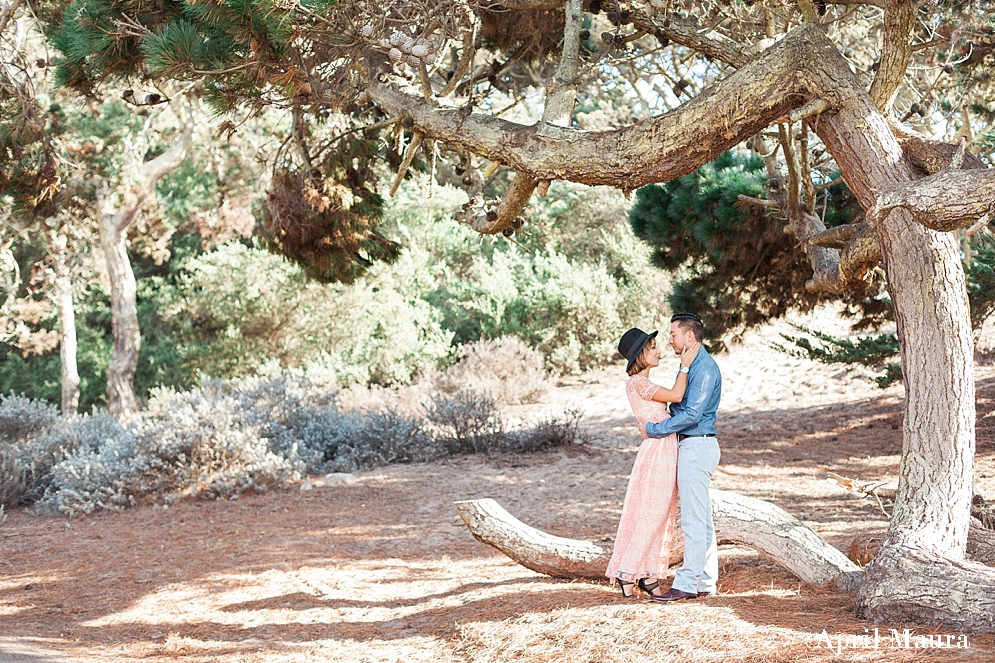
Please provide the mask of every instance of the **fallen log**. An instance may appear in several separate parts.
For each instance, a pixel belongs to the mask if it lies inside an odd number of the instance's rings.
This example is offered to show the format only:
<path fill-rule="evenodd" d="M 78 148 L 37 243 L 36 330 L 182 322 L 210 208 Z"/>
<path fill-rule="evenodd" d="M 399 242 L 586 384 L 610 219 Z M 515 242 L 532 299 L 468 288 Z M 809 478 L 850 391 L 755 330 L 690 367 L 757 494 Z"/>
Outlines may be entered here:
<path fill-rule="evenodd" d="M 791 571 L 804 582 L 815 585 L 831 584 L 841 589 L 853 589 L 859 585 L 861 574 L 860 568 L 806 525 L 771 503 L 727 491 L 711 490 L 713 516 L 718 542 L 735 542 L 754 548 Z M 612 551 L 611 542 L 591 542 L 554 536 L 522 523 L 491 498 L 455 502 L 455 507 L 475 538 L 495 548 L 526 568 L 557 578 L 602 578 Z M 683 556 L 683 537 L 677 535 L 671 559 L 674 563 Z"/>
<path fill-rule="evenodd" d="M 552 577 L 573 579 L 580 578 L 589 579 L 602 578 L 612 552 L 611 542 L 597 543 L 554 536 L 523 523 L 508 512 L 490 497 L 476 500 L 458 501 L 454 503 L 459 514 L 476 539 L 495 548 L 526 568 Z"/>

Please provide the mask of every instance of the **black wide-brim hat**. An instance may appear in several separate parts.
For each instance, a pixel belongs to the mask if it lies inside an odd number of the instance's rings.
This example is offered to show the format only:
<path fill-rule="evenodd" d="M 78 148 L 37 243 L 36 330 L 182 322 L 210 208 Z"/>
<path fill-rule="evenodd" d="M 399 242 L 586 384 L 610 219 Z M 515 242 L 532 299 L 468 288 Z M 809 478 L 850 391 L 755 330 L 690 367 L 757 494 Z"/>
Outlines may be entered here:
<path fill-rule="evenodd" d="M 623 334 L 618 344 L 618 352 L 628 360 L 626 371 L 630 369 L 635 361 L 639 356 L 647 342 L 656 337 L 659 331 L 647 333 L 637 328 L 632 328 Z"/>

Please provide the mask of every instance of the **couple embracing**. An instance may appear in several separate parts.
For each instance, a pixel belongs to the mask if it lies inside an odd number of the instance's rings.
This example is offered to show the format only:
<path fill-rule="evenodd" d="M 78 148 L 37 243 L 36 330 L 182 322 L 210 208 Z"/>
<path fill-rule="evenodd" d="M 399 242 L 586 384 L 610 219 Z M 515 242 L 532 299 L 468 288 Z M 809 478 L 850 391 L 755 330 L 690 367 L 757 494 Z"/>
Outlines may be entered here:
<path fill-rule="evenodd" d="M 715 421 L 721 390 L 721 376 L 715 361 L 702 346 L 704 331 L 699 315 L 680 312 L 671 318 L 669 345 L 681 359 L 681 368 L 673 388 L 667 389 L 649 381 L 649 371 L 661 362 L 656 340 L 657 332 L 647 333 L 635 328 L 624 333 L 617 349 L 628 360 L 626 393 L 645 438 L 640 446 L 631 472 L 613 552 L 605 575 L 618 584 L 624 597 L 634 596 L 634 585 L 646 592 L 652 600 L 665 603 L 715 594 L 718 569 L 715 537 L 709 495 L 710 478 L 719 461 L 720 453 L 716 438 Z M 685 539 L 683 564 L 676 574 L 672 587 L 664 592 L 658 581 L 666 577 L 675 524 L 677 496 L 682 504 L 681 524 Z"/>

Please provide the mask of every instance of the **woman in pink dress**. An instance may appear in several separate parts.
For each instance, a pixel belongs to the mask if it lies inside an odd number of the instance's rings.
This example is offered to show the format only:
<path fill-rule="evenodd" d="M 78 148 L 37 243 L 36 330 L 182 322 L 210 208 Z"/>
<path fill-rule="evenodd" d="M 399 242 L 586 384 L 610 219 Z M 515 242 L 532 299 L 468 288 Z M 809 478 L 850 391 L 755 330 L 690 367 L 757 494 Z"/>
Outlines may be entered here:
<path fill-rule="evenodd" d="M 663 439 L 645 438 L 639 448 L 629 480 L 612 555 L 605 575 L 619 585 L 623 596 L 632 597 L 635 583 L 648 594 L 657 595 L 662 593 L 657 580 L 667 573 L 676 517 L 678 444 L 675 434 Z M 685 349 L 681 354 L 681 369 L 673 388 L 667 389 L 649 381 L 649 370 L 659 365 L 660 353 L 656 345 L 656 331 L 649 334 L 635 328 L 625 333 L 619 343 L 618 350 L 628 361 L 626 372 L 631 376 L 626 385 L 626 393 L 642 432 L 647 422 L 658 422 L 670 416 L 667 403 L 680 401 L 683 397 L 687 382 L 687 370 L 697 354 L 698 347 Z"/>

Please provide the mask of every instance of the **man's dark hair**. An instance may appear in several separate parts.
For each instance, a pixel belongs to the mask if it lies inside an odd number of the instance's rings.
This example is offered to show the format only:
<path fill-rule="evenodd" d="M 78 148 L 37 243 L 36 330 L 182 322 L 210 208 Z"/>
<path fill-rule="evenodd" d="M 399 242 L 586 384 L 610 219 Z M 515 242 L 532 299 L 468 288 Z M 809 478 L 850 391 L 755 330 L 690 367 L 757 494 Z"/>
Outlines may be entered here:
<path fill-rule="evenodd" d="M 682 331 L 691 331 L 694 335 L 697 342 L 702 343 L 704 336 L 704 328 L 701 318 L 697 314 L 688 312 L 683 312 L 672 315 L 671 322 L 676 322 Z"/>

